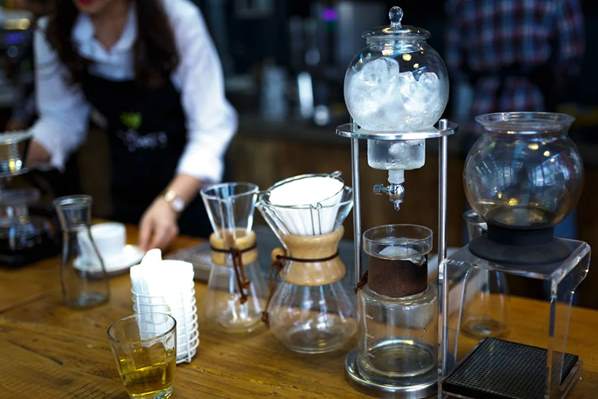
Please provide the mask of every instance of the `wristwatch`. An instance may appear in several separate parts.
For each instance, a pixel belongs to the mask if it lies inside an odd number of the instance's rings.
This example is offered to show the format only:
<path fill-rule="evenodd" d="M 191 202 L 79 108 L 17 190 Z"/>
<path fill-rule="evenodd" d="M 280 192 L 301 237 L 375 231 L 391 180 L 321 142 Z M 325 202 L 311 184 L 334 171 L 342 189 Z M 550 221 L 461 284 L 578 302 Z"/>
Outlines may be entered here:
<path fill-rule="evenodd" d="M 174 190 L 168 190 L 163 194 L 163 198 L 177 214 L 182 212 L 184 209 L 186 204 L 184 199 L 177 194 Z"/>

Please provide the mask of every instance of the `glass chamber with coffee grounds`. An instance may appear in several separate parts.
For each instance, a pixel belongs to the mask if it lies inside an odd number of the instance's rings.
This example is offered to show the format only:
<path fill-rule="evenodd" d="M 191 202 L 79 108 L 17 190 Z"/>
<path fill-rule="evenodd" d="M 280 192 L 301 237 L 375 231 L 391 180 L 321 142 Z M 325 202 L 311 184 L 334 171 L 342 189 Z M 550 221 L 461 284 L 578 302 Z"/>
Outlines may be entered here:
<path fill-rule="evenodd" d="M 356 376 L 394 393 L 410 392 L 416 398 L 426 397 L 435 391 L 437 378 L 437 359 L 438 307 L 436 287 L 428 283 L 427 257 L 432 247 L 432 231 L 425 227 L 414 225 L 384 225 L 367 230 L 363 236 L 364 251 L 367 255 L 368 270 L 361 282 L 358 294 L 358 310 L 360 314 L 359 341 L 358 349 L 346 359 L 353 364 L 348 367 Z"/>

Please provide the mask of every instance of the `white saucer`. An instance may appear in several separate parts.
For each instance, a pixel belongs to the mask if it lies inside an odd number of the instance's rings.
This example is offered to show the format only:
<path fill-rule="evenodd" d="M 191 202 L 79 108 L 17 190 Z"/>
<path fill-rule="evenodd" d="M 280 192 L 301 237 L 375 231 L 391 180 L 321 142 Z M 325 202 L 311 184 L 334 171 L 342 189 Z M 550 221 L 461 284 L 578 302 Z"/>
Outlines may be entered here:
<path fill-rule="evenodd" d="M 103 258 L 105 270 L 110 275 L 117 275 L 126 272 L 131 267 L 139 263 L 145 254 L 138 246 L 132 245 L 126 245 L 120 253 Z M 85 270 L 89 272 L 97 272 L 100 268 L 96 265 L 91 265 L 87 263 L 80 257 L 75 260 L 74 265 L 75 268 L 82 271 Z"/>

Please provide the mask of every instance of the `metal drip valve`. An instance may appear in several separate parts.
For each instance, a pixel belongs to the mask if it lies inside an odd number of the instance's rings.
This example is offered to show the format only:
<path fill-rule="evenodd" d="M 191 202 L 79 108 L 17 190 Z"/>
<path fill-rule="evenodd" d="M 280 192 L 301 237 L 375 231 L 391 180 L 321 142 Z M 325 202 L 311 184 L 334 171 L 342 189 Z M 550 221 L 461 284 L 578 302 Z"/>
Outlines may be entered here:
<path fill-rule="evenodd" d="M 392 203 L 395 210 L 399 211 L 404 198 L 405 190 L 403 186 L 404 180 L 404 170 L 400 169 L 392 169 L 388 171 L 388 181 L 390 184 L 386 186 L 382 184 L 376 184 L 372 187 L 375 194 L 380 195 L 386 194 L 389 198 L 389 201 Z"/>

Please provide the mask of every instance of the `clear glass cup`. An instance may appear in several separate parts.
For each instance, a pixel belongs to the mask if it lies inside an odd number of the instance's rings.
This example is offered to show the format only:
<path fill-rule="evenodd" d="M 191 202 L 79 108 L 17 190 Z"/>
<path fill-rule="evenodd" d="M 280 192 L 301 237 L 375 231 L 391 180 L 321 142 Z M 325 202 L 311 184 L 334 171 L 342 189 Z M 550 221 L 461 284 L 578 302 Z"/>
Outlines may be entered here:
<path fill-rule="evenodd" d="M 467 302 L 463 310 L 461 331 L 466 334 L 477 338 L 490 337 L 498 337 L 506 334 L 508 330 L 509 318 L 509 292 L 507 280 L 505 274 L 499 271 L 478 270 L 468 281 L 467 288 L 465 286 Z M 469 241 L 482 236 L 487 229 L 487 224 L 482 217 L 473 210 L 468 210 L 463 215 L 467 228 Z"/>
<path fill-rule="evenodd" d="M 116 362 L 119 374 L 130 397 L 134 399 L 167 399 L 172 397 L 174 392 L 173 385 L 176 363 L 176 321 L 171 315 L 160 313 L 150 313 L 138 315 L 132 315 L 118 320 L 111 324 L 107 331 L 111 346 Z"/>
<path fill-rule="evenodd" d="M 61 268 L 61 283 L 64 303 L 68 306 L 75 308 L 87 308 L 109 301 L 109 285 L 103 261 L 98 251 L 90 231 L 92 197 L 85 195 L 76 195 L 57 198 L 54 202 L 63 233 L 63 244 Z M 86 237 L 82 241 L 81 237 Z"/>
<path fill-rule="evenodd" d="M 392 386 L 394 390 L 407 392 L 435 385 L 437 377 L 437 361 L 438 305 L 435 285 L 428 285 L 427 274 L 427 257 L 432 248 L 432 231 L 426 227 L 414 225 L 387 225 L 371 228 L 364 233 L 363 242 L 368 268 L 368 282 L 358 293 L 360 320 L 359 343 L 357 362 L 357 368 L 362 377 L 377 384 Z"/>

